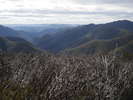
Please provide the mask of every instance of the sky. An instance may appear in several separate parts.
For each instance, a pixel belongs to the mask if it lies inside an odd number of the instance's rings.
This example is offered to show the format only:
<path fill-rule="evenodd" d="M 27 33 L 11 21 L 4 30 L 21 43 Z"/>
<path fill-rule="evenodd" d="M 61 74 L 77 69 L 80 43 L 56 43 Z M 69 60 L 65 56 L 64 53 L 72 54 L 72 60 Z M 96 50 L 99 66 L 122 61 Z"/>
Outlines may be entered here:
<path fill-rule="evenodd" d="M 0 0 L 0 24 L 79 24 L 100 23 L 104 23 L 119 20 L 129 20 L 133 21 L 133 0 Z"/>

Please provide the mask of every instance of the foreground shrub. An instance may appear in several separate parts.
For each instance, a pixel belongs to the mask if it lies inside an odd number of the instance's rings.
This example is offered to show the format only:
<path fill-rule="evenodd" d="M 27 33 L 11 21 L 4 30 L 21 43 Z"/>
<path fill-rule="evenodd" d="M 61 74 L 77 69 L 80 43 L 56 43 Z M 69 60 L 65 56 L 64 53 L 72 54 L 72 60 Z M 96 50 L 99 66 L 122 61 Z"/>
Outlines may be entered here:
<path fill-rule="evenodd" d="M 122 61 L 114 56 L 109 55 L 99 56 L 82 56 L 54 55 L 43 53 L 45 54 L 2 54 L 0 60 L 0 69 L 1 67 L 0 74 L 1 74 L 0 79 L 0 99 L 3 100 L 132 100 L 133 96 L 133 64 L 131 61 L 126 62 Z"/>

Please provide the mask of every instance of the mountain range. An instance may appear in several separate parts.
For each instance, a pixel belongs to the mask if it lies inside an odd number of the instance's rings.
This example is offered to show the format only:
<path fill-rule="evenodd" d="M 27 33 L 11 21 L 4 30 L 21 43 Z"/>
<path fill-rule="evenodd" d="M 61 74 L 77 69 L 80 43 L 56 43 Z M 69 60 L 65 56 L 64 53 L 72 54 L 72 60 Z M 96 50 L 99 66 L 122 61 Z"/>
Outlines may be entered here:
<path fill-rule="evenodd" d="M 124 53 L 128 53 L 133 54 L 133 23 L 132 21 L 124 20 L 118 20 L 120 21 L 116 21 L 104 24 L 98 24 L 78 25 L 46 25 L 48 26 L 44 25 L 37 26 L 33 25 L 26 27 L 28 26 L 12 26 L 10 25 L 7 27 L 1 25 L 0 28 L 0 47 L 2 50 L 17 51 L 32 51 L 40 49 L 55 53 L 59 53 L 76 54 L 90 54 L 103 53 L 107 53 L 114 52 L 118 54 Z"/>
<path fill-rule="evenodd" d="M 133 53 L 133 22 L 126 20 L 121 20 L 117 21 L 104 24 L 95 24 L 83 25 L 76 27 L 63 30 L 53 35 L 48 35 L 50 34 L 45 35 L 39 39 L 38 44 L 38 46 L 42 48 L 43 49 L 56 53 L 61 52 L 73 54 L 88 54 L 103 53 L 107 53 L 115 51 L 116 52 L 128 52 Z"/>
<path fill-rule="evenodd" d="M 6 27 L 2 25 L 0 25 L 0 51 L 9 52 L 35 52 L 39 50 L 39 49 L 36 48 L 33 44 L 26 40 L 27 39 L 22 38 L 23 36 L 22 37 L 23 32 L 22 35 L 19 31 L 9 28 L 10 27 Z"/>
<path fill-rule="evenodd" d="M 39 50 L 35 48 L 32 44 L 25 40 L 21 38 L 16 37 L 18 38 L 14 37 L 0 37 L 0 51 L 5 52 L 17 53 L 18 52 L 35 52 L 39 51 Z"/>

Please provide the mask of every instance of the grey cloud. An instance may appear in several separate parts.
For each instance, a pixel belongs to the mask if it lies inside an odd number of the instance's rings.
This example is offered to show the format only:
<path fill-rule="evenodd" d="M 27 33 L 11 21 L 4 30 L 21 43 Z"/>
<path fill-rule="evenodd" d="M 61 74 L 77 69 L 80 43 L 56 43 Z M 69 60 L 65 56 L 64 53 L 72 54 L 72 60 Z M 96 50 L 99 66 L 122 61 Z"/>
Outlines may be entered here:
<path fill-rule="evenodd" d="M 60 10 L 39 10 L 41 9 L 35 10 L 30 10 L 24 9 L 26 10 L 6 10 L 2 12 L 5 12 L 17 14 L 19 13 L 20 14 L 43 14 L 41 15 L 45 14 L 43 15 L 48 14 L 69 14 L 73 15 L 78 14 L 86 15 L 93 14 L 95 15 L 100 14 L 112 16 L 117 15 L 115 16 L 119 15 L 117 16 L 124 15 L 128 15 L 126 16 L 131 15 L 132 17 L 133 13 L 133 12 L 121 11 L 96 11 L 92 12 L 88 11 L 74 11 Z"/>
<path fill-rule="evenodd" d="M 32 18 L 30 17 L 35 18 L 41 18 L 46 17 L 50 17 L 52 16 L 44 15 L 39 16 L 41 15 L 26 14 L 22 15 L 24 14 L 9 14 L 7 15 L 0 15 L 1 18 L 6 18 L 15 17 L 22 18 L 23 17 L 28 18 L 26 17 Z"/>
<path fill-rule="evenodd" d="M 78 16 L 76 15 L 81 16 L 79 15 L 87 16 L 91 15 L 98 16 L 106 16 L 124 18 L 132 18 L 133 12 L 119 11 L 97 11 L 93 12 L 85 11 L 67 11 L 63 10 L 65 11 L 61 10 L 63 11 L 59 10 L 53 10 L 55 11 L 51 10 L 28 10 L 24 9 L 26 10 L 8 10 L 2 11 L 4 12 L 0 14 L 1 17 L 23 17 L 27 18 L 25 17 L 31 18 L 29 17 L 34 18 L 32 17 L 37 18 L 43 18 L 47 17 L 60 16 L 60 17 L 64 16 L 68 17 L 69 16 Z M 6 12 L 7 14 L 4 13 Z"/>
<path fill-rule="evenodd" d="M 15 1 L 13 2 L 24 1 L 22 0 L 6 0 L 9 1 Z"/>
<path fill-rule="evenodd" d="M 24 9 L 26 10 L 22 9 L 24 10 L 19 9 L 17 10 L 1 10 L 0 12 L 3 13 L 10 13 L 19 14 L 17 13 L 22 14 L 84 14 L 82 15 L 91 14 L 100 14 L 113 15 L 111 16 L 116 15 L 122 15 L 120 14 L 125 15 L 133 15 L 133 12 L 121 11 L 115 10 L 117 11 L 92 11 L 94 12 L 86 11 L 74 11 L 70 10 L 72 11 L 62 10 L 44 10 L 38 9 L 32 10 Z"/>
<path fill-rule="evenodd" d="M 72 0 L 75 2 L 83 4 L 123 4 L 128 5 L 126 4 L 133 5 L 133 0 Z"/>
<path fill-rule="evenodd" d="M 110 18 L 109 20 L 114 18 L 115 19 L 132 19 L 133 21 L 133 10 L 131 13 L 131 11 L 129 12 L 125 10 L 117 9 L 112 11 L 109 11 L 103 10 L 107 8 L 104 8 L 101 10 L 98 8 L 96 11 L 92 12 L 86 10 L 82 11 L 73 11 L 73 9 L 69 10 L 57 10 L 55 7 L 55 10 L 43 9 L 28 9 L 24 8 L 23 4 L 20 4 L 16 6 L 20 9 L 4 10 L 0 10 L 0 20 L 4 20 L 14 18 L 15 20 L 15 18 L 19 20 L 26 19 L 33 19 L 40 20 L 42 22 L 41 20 L 47 19 L 50 20 L 47 22 L 56 22 L 56 19 L 58 19 L 60 23 L 61 22 L 64 23 L 67 19 L 68 22 L 74 22 L 78 23 L 79 20 L 83 22 L 79 22 L 80 23 L 84 23 L 89 20 L 93 20 L 91 21 L 98 20 L 103 20 L 104 22 L 104 18 Z M 85 4 L 89 5 L 93 4 L 95 5 L 100 4 L 102 7 L 102 4 L 110 4 L 114 5 L 115 4 L 119 6 L 120 5 L 125 5 L 131 9 L 132 11 L 133 1 L 133 0 L 100 0 L 72 0 L 75 2 L 81 4 Z M 12 1 L 22 1 L 20 0 L 9 0 Z M 60 21 L 61 18 L 62 20 L 63 21 Z M 22 10 L 21 8 L 22 6 Z"/>

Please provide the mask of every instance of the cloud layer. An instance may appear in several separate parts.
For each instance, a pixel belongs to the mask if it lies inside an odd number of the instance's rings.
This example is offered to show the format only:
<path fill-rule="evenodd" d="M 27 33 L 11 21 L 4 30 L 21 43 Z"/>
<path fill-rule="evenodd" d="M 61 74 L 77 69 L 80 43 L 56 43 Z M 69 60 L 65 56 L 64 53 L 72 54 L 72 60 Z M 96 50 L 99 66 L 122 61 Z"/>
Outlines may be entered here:
<path fill-rule="evenodd" d="M 116 20 L 120 20 L 124 19 L 129 20 L 133 20 L 133 0 L 88 0 L 1 0 L 0 3 L 0 24 L 80 24 L 99 23 L 103 23 L 112 21 Z"/>
<path fill-rule="evenodd" d="M 99 4 L 97 3 L 104 4 L 124 4 L 122 5 L 132 4 L 133 2 L 133 0 L 72 0 L 81 4 Z"/>

